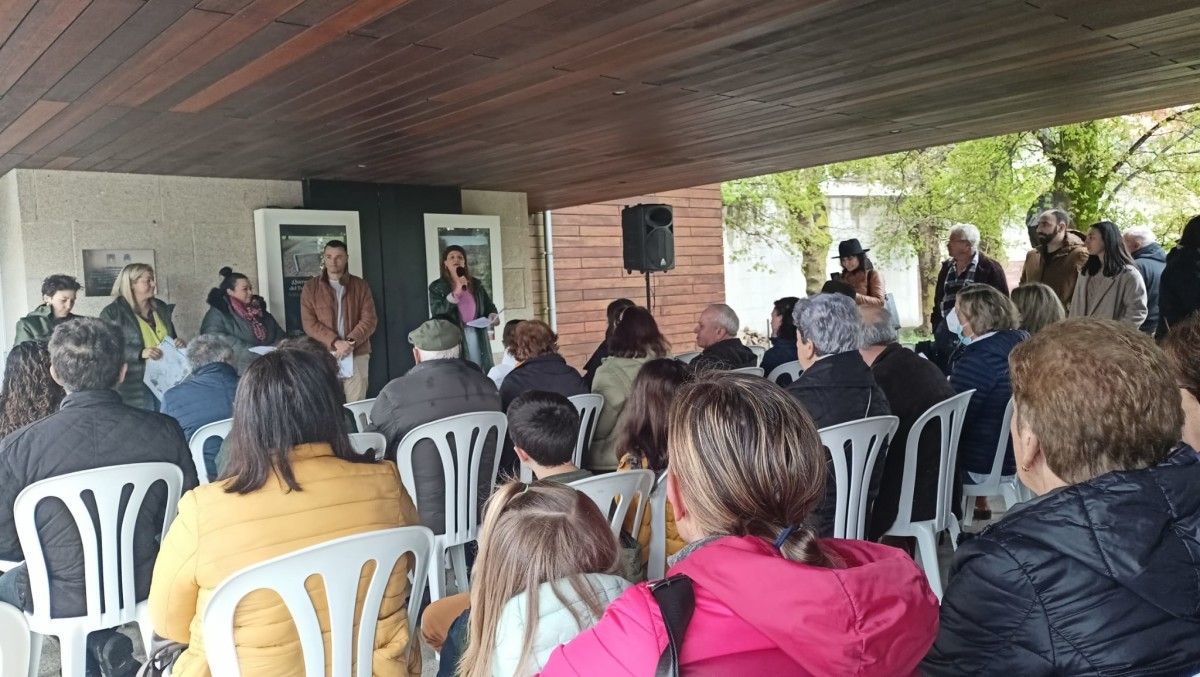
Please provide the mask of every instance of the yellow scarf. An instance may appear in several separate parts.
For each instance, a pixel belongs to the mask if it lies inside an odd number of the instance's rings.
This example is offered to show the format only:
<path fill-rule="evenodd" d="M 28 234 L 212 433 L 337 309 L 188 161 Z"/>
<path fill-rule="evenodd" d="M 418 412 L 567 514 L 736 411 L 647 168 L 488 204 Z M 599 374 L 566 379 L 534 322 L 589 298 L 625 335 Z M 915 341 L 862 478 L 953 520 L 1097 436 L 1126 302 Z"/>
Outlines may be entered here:
<path fill-rule="evenodd" d="M 162 319 L 156 311 L 152 311 L 154 322 L 154 327 L 151 327 L 149 323 L 141 317 L 136 315 L 144 346 L 146 348 L 158 347 L 167 337 L 167 329 L 165 324 Z"/>

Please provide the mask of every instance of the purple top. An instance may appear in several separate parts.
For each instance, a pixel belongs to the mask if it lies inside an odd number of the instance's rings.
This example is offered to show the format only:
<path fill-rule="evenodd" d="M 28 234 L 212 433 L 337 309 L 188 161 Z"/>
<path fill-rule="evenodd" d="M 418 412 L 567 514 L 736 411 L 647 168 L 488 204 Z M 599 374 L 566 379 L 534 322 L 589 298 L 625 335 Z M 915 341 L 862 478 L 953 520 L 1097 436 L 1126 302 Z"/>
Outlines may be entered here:
<path fill-rule="evenodd" d="M 464 325 L 476 318 L 477 305 L 473 294 L 469 289 L 466 291 L 455 294 L 458 301 L 457 306 L 461 321 Z"/>

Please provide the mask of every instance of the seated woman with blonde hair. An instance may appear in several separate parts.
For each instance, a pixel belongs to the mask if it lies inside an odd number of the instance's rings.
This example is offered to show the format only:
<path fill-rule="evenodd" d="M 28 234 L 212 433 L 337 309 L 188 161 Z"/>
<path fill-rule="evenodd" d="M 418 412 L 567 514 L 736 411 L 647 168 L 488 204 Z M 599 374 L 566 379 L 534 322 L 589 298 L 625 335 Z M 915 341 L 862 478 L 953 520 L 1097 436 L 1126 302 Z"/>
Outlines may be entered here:
<path fill-rule="evenodd" d="M 612 604 L 598 624 L 553 653 L 542 674 L 548 677 L 563 675 L 654 675 L 662 656 L 683 674 L 726 675 L 910 675 L 935 639 L 939 606 L 922 573 L 903 551 L 870 542 L 818 538 L 808 521 L 824 497 L 825 455 L 816 426 L 800 404 L 782 389 L 757 376 L 717 373 L 681 388 L 670 408 L 666 489 L 680 534 L 689 544 L 675 556 L 666 585 L 637 584 Z M 659 594 L 674 596 L 671 614 L 660 610 Z M 679 638 L 677 654 L 669 650 L 671 633 Z M 676 618 L 670 633 L 664 625 L 664 614 Z"/>
<path fill-rule="evenodd" d="M 959 547 L 942 604 L 939 637 L 921 669 L 924 675 L 1194 675 L 1200 668 L 1200 584 L 1200 459 L 1190 447 L 1178 445 L 1182 415 L 1176 377 L 1166 356 L 1133 323 L 1086 319 L 1070 319 L 1047 328 L 1013 350 L 1010 358 L 1013 398 L 1012 436 L 1019 478 L 1037 496 Z"/>
<path fill-rule="evenodd" d="M 1011 291 L 1011 299 L 1018 311 L 1020 320 L 1019 328 L 1033 335 L 1050 325 L 1064 319 L 1066 315 L 1064 307 L 1052 288 L 1040 282 L 1030 282 L 1022 284 Z"/>

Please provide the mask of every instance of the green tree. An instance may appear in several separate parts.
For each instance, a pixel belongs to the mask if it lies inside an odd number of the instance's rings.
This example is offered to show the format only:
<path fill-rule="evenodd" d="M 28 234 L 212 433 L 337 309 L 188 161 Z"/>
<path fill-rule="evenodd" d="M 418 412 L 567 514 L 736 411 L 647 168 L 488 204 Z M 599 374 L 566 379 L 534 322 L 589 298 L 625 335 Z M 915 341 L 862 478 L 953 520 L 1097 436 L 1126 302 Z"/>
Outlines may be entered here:
<path fill-rule="evenodd" d="M 780 246 L 801 255 L 808 295 L 818 293 L 825 279 L 825 259 L 831 240 L 828 224 L 828 206 L 820 185 L 828 176 L 828 167 L 815 167 L 726 182 L 722 186 L 726 228 L 743 236 L 743 245 L 730 252 L 735 260 L 752 257 L 758 248 Z"/>

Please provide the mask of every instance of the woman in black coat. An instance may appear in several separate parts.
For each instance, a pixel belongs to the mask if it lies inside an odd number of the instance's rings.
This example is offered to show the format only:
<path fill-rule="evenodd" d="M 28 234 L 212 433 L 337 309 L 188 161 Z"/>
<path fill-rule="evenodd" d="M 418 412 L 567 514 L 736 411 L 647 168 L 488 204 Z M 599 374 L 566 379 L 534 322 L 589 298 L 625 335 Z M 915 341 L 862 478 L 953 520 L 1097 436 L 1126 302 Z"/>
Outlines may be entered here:
<path fill-rule="evenodd" d="M 557 337 L 546 323 L 536 320 L 527 320 L 518 325 L 514 332 L 512 353 L 518 364 L 505 378 L 500 389 L 502 408 L 506 411 L 510 403 L 522 393 L 532 390 L 555 392 L 568 397 L 589 392 L 581 376 L 557 351 Z"/>
<path fill-rule="evenodd" d="M 958 548 L 942 605 L 939 636 L 920 670 L 924 675 L 1192 675 L 1200 671 L 1200 535 L 1200 457 L 1191 447 L 1177 444 L 1182 418 L 1178 389 L 1166 356 L 1137 328 L 1112 321 L 1078 318 L 1051 325 L 1011 352 L 1011 376 L 1015 405 L 1012 432 L 1019 477 L 1037 496 Z"/>
<path fill-rule="evenodd" d="M 1180 323 L 1200 310 L 1200 215 L 1196 215 L 1186 224 L 1178 244 L 1168 255 L 1160 282 L 1159 301 L 1159 324 L 1156 336 L 1161 337 L 1168 333 L 1173 326 Z"/>
<path fill-rule="evenodd" d="M 221 279 L 220 284 L 209 292 L 207 302 L 210 306 L 201 323 L 200 334 L 219 334 L 229 340 L 235 352 L 236 367 L 242 372 L 255 355 L 248 351 L 253 347 L 274 346 L 287 335 L 267 309 L 263 297 L 254 294 L 253 286 L 246 275 L 234 271 L 229 267 L 223 267 L 218 274 Z"/>

